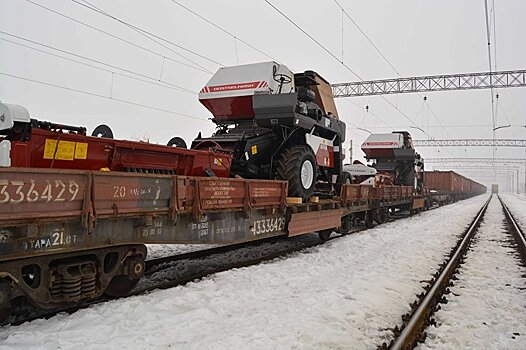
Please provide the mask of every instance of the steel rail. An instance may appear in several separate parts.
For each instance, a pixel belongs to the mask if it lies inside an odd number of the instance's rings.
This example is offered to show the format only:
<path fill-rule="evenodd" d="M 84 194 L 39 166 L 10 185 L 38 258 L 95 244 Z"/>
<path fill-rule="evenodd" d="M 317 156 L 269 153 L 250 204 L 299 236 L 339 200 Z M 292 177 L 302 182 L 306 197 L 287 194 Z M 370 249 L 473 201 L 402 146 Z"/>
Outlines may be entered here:
<path fill-rule="evenodd" d="M 526 239 L 524 233 L 513 216 L 511 212 L 502 199 L 498 194 L 498 197 L 503 209 L 509 226 L 516 240 L 523 257 L 523 259 L 526 259 Z"/>
<path fill-rule="evenodd" d="M 439 299 L 447 283 L 457 268 L 462 257 L 467 250 L 472 239 L 477 229 L 493 196 L 490 196 L 473 221 L 464 236 L 462 240 L 451 257 L 422 300 L 417 308 L 413 313 L 404 328 L 389 348 L 393 350 L 405 349 L 409 349 L 413 348 L 417 341 L 418 335 L 425 326 L 425 322 L 432 308 Z"/>
<path fill-rule="evenodd" d="M 145 260 L 145 274 L 147 275 L 150 270 L 160 265 L 177 261 L 195 259 L 203 258 L 209 256 L 216 254 L 222 254 L 230 252 L 240 248 L 244 248 L 278 241 L 287 238 L 286 234 L 281 236 L 276 236 L 254 241 L 244 242 L 219 246 L 210 248 L 196 250 L 179 254 L 150 259 Z"/>

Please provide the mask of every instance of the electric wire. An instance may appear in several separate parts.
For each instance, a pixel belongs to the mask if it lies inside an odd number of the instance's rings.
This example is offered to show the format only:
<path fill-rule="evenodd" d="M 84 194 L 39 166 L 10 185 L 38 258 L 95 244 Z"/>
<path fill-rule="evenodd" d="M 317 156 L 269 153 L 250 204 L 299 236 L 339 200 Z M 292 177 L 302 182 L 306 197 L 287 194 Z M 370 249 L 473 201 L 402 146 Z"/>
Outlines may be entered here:
<path fill-rule="evenodd" d="M 297 24 L 289 17 L 274 5 L 268 0 L 263 0 L 277 12 L 286 19 L 299 30 L 303 33 L 314 42 L 322 49 L 341 64 L 354 75 L 363 81 L 363 79 L 351 68 L 342 61 L 339 60 L 337 56 L 336 56 L 322 44 L 316 39 Z"/>
<path fill-rule="evenodd" d="M 167 85 L 164 84 L 165 82 L 161 80 L 157 81 L 152 81 L 117 72 L 90 64 L 70 58 L 50 52 L 33 47 L 20 43 L 16 42 L 0 37 L 0 40 L 19 46 L 27 48 L 48 55 L 79 64 L 95 69 L 99 70 L 120 76 L 139 81 L 149 84 L 182 92 L 197 94 L 197 93 L 183 88 Z M 162 85 L 158 82 L 164 83 Z"/>
<path fill-rule="evenodd" d="M 204 69 L 206 69 L 205 67 L 162 44 L 159 43 L 156 39 L 160 40 L 203 59 L 220 66 L 224 66 L 224 64 L 199 53 L 189 49 L 183 46 L 165 38 L 118 18 L 111 14 L 105 11 L 100 8 L 93 5 L 87 1 L 83 0 L 84 3 L 76 0 L 70 0 L 73 2 L 90 10 L 100 14 L 120 23 L 130 28 L 139 33 L 150 40 L 162 46 L 192 62 L 196 65 Z"/>
<path fill-rule="evenodd" d="M 69 20 L 86 27 L 117 40 L 142 50 L 149 53 L 157 56 L 185 66 L 189 68 L 197 70 L 205 73 L 212 74 L 210 70 L 201 68 L 178 60 L 165 55 L 128 40 L 96 27 L 65 14 L 50 8 L 38 3 L 31 0 L 24 0 L 27 2 L 41 8 L 42 9 Z"/>
<path fill-rule="evenodd" d="M 363 82 L 364 80 L 362 77 L 346 64 L 338 59 L 339 58 L 335 55 L 316 39 L 306 31 L 294 21 L 278 8 L 268 0 L 263 0 L 271 7 L 283 17 L 315 43 L 327 53 L 343 66 L 350 72 Z M 410 118 L 401 110 L 384 96 L 380 95 L 381 98 L 397 111 L 406 119 L 411 123 L 416 126 L 413 120 Z M 424 130 L 423 131 L 429 138 L 433 138 Z"/>
<path fill-rule="evenodd" d="M 377 52 L 395 73 L 400 77 L 402 77 L 401 73 L 398 71 L 390 61 L 382 52 L 378 47 L 370 38 L 355 20 L 348 13 L 344 7 L 336 0 L 333 0 L 336 4 L 341 10 L 342 12 L 354 25 L 366 39 Z M 429 103 L 427 103 L 427 106 L 438 123 L 442 124 L 440 120 L 436 115 L 436 114 L 432 109 Z M 447 136 L 451 137 L 445 128 L 444 129 Z M 342 23 L 342 32 L 343 30 L 343 21 Z M 422 96 L 419 92 L 419 96 L 423 97 Z M 342 61 L 343 59 L 343 52 L 342 54 Z M 343 33 L 342 35 L 342 41 L 343 39 Z M 343 43 L 342 46 L 343 48 Z"/>
<path fill-rule="evenodd" d="M 119 102 L 148 109 L 162 112 L 196 120 L 205 121 L 209 122 L 207 119 L 170 110 L 156 107 L 113 97 L 108 96 L 96 93 L 78 89 L 65 86 L 57 84 L 34 79 L 17 75 L 1 72 L 0 71 L 0 75 L 1 75 L 13 78 L 38 84 L 52 87 L 77 93 L 91 96 Z"/>
<path fill-rule="evenodd" d="M 369 37 L 362 29 L 357 23 L 348 13 L 342 5 L 336 0 L 333 0 L 336 4 L 341 10 L 345 15 L 354 25 L 361 33 L 377 52 L 384 60 L 393 70 L 398 76 L 402 76 L 401 75 L 398 71 L 391 63 L 387 58 L 374 43 Z"/>
<path fill-rule="evenodd" d="M 232 37 L 236 40 L 242 43 L 270 59 L 279 63 L 279 61 L 274 58 L 270 55 L 251 44 L 240 38 L 236 35 L 215 23 L 201 15 L 195 11 L 175 0 L 171 0 L 172 3 L 175 4 L 189 12 L 197 17 L 228 35 Z"/>
<path fill-rule="evenodd" d="M 32 40 L 16 35 L 0 30 L 0 34 L 6 35 L 12 37 L 37 45 L 60 52 L 95 63 L 111 68 L 120 70 L 140 77 L 152 80 L 152 82 L 161 82 L 164 84 L 156 84 L 163 87 L 171 87 L 178 91 L 196 94 L 196 92 L 174 84 L 160 80 L 156 78 L 124 68 L 110 64 L 94 59 L 65 50 L 56 47 Z M 78 61 L 58 55 L 52 53 L 53 56 L 59 57 L 85 65 L 94 68 L 102 69 L 102 68 L 94 66 Z M 37 49 L 24 45 L 10 41 L 11 42 L 35 50 Z M 38 50 L 38 51 L 50 54 L 50 53 L 42 50 Z M 110 71 L 111 72 L 120 75 L 124 75 L 116 72 Z M 134 79 L 134 77 L 128 76 L 127 77 Z M 8 41 L 10 40 L 3 39 L 2 40 Z M 167 86 L 162 85 L 166 84 Z"/>
<path fill-rule="evenodd" d="M 367 112 L 376 118 L 388 127 L 391 128 L 393 128 L 393 126 L 386 122 L 381 118 L 374 112 L 369 109 L 368 108 Z M 352 104 L 361 110 L 365 109 L 360 105 L 352 100 L 344 99 L 342 100 Z"/>

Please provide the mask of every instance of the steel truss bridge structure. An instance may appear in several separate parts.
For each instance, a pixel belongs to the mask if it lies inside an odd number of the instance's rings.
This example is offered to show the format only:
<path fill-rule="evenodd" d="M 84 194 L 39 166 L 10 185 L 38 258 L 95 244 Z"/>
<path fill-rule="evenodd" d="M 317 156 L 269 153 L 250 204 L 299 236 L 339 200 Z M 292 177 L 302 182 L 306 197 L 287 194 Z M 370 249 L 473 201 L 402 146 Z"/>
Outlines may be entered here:
<path fill-rule="evenodd" d="M 413 140 L 413 145 L 420 147 L 426 147 L 449 146 L 458 146 L 462 147 L 471 146 L 484 146 L 507 147 L 526 147 L 526 140 L 514 139 L 451 139 L 435 140 L 432 139 L 428 140 Z"/>
<path fill-rule="evenodd" d="M 334 97 L 351 97 L 424 92 L 442 91 L 465 90 L 496 88 L 526 87 L 526 70 L 515 70 L 513 71 L 485 72 L 442 75 L 400 78 L 343 83 L 331 84 L 332 92 Z"/>
<path fill-rule="evenodd" d="M 492 170 L 501 171 L 513 171 L 515 172 L 520 169 L 518 165 L 513 167 L 505 166 L 501 165 L 499 166 L 495 166 L 486 165 L 488 166 L 467 165 L 436 165 L 438 166 L 433 166 L 434 169 L 458 169 L 488 171 L 494 171 Z"/>
<path fill-rule="evenodd" d="M 475 163 L 484 164 L 526 164 L 526 158 L 426 158 L 425 161 L 426 164 L 452 164 L 456 163 L 463 164 L 471 164 Z"/>

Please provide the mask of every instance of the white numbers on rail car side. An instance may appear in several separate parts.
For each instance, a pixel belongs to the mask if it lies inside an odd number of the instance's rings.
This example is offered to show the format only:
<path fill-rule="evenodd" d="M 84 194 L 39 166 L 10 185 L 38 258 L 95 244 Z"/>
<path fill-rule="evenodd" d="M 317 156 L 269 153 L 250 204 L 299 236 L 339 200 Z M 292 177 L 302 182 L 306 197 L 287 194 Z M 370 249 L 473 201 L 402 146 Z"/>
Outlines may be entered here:
<path fill-rule="evenodd" d="M 142 228 L 142 236 L 145 238 L 163 234 L 163 225 L 162 221 L 158 220 L 160 221 L 155 221 L 154 225 L 152 227 L 148 227 Z"/>
<path fill-rule="evenodd" d="M 18 181 L 11 181 L 0 179 L 0 204 L 9 203 L 15 204 L 25 202 L 33 202 L 37 201 L 54 202 L 74 201 L 78 194 L 80 187 L 76 181 L 72 180 L 65 182 L 61 180 L 46 180 L 46 184 L 40 191 L 36 189 L 36 180 L 30 180 L 30 182 Z"/>
<path fill-rule="evenodd" d="M 258 235 L 268 233 L 274 232 L 281 231 L 285 228 L 285 218 L 270 218 L 268 219 L 254 220 L 251 230 L 254 235 Z"/>
<path fill-rule="evenodd" d="M 66 234 L 62 231 L 53 231 L 49 236 L 33 239 L 29 239 L 23 242 L 23 248 L 27 250 L 32 249 L 42 249 L 60 247 L 75 244 L 78 236 L 75 234 Z"/>
<path fill-rule="evenodd" d="M 115 198 L 124 198 L 126 195 L 126 187 L 124 186 L 113 186 L 114 195 L 112 196 Z"/>

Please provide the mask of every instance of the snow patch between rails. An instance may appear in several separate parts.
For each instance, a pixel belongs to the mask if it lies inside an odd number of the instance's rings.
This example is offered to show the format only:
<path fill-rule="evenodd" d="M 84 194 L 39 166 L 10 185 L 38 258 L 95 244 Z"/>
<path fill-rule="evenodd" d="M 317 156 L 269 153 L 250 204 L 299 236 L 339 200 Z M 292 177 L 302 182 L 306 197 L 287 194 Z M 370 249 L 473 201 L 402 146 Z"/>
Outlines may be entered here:
<path fill-rule="evenodd" d="M 436 313 L 437 327 L 428 327 L 426 331 L 428 335 L 425 343 L 418 346 L 418 350 L 432 349 L 526 349 L 526 302 L 522 288 L 526 288 L 526 281 L 521 275 L 525 273 L 526 269 L 520 265 L 520 258 L 515 248 L 509 246 L 510 235 L 505 232 L 505 217 L 498 199 L 494 197 L 489 205 L 481 225 L 459 271 L 458 278 L 451 290 L 452 294 L 447 295 L 448 304 L 441 304 L 441 310 Z"/>
<path fill-rule="evenodd" d="M 389 223 L 333 241 L 291 256 L 255 266 L 222 272 L 204 280 L 179 287 L 97 305 L 70 315 L 60 315 L 47 320 L 38 320 L 19 326 L 0 328 L 0 348 L 9 349 L 98 349 L 155 349 L 171 347 L 179 349 L 292 349 L 372 349 L 392 336 L 388 328 L 401 322 L 400 316 L 409 310 L 409 305 L 422 290 L 423 280 L 428 280 L 474 217 L 488 197 L 484 195 L 433 210 L 410 218 Z"/>

